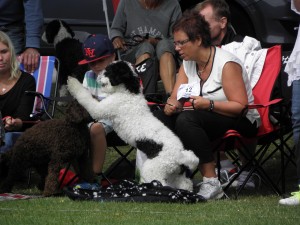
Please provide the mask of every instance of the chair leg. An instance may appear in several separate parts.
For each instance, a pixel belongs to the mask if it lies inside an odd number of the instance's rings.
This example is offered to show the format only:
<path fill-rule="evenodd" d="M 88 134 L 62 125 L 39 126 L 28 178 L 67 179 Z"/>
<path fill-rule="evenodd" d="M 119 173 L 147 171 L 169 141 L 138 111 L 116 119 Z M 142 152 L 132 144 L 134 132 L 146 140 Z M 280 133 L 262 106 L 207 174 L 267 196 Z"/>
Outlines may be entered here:
<path fill-rule="evenodd" d="M 256 171 L 261 176 L 262 180 L 269 184 L 275 193 L 279 195 L 281 194 L 281 192 L 277 186 L 270 178 L 262 167 L 260 163 L 268 148 L 263 148 L 262 150 L 258 150 L 251 158 L 247 158 L 247 153 L 246 155 L 243 151 L 239 151 L 244 155 L 244 157 L 248 159 L 247 167 L 248 166 L 249 166 L 252 161 L 252 167 L 246 180 L 244 181 L 246 182 L 248 181 L 251 175 Z M 248 149 L 247 148 L 244 144 L 245 143 L 240 142 L 244 149 Z M 245 167 L 246 166 L 242 167 L 245 168 Z M 249 175 L 249 178 L 248 177 Z"/>
<path fill-rule="evenodd" d="M 277 186 L 270 178 L 266 173 L 265 171 L 261 166 L 260 162 L 262 161 L 262 157 L 265 155 L 265 151 L 269 148 L 262 148 L 257 151 L 253 154 L 251 156 L 250 152 L 245 144 L 238 138 L 236 138 L 236 140 L 238 144 L 238 146 L 242 146 L 239 149 L 240 154 L 247 160 L 247 163 L 243 164 L 238 172 L 223 189 L 225 192 L 240 175 L 240 174 L 248 168 L 251 168 L 244 182 L 238 189 L 236 193 L 236 198 L 243 189 L 245 186 L 247 182 L 253 174 L 253 173 L 257 171 L 257 172 L 261 177 L 264 182 L 269 185 L 276 194 L 280 195 L 282 193 L 281 192 Z"/>
<path fill-rule="evenodd" d="M 100 177 L 101 175 L 104 180 L 106 180 L 111 186 L 113 184 L 107 176 L 103 173 L 101 173 Z"/>
<path fill-rule="evenodd" d="M 133 168 L 135 168 L 134 164 L 133 166 L 132 164 L 127 157 L 128 157 L 135 148 L 133 147 L 131 147 L 124 155 L 116 146 L 112 146 L 117 153 L 121 156 L 121 160 L 118 161 L 116 165 L 115 164 L 113 168 L 110 168 L 110 170 L 105 172 L 106 177 L 109 177 L 118 166 L 124 161 L 128 163 L 128 165 L 129 165 Z"/>
<path fill-rule="evenodd" d="M 280 166 L 281 170 L 280 171 L 280 175 L 278 180 L 276 183 L 279 185 L 281 182 L 281 187 L 282 193 L 285 193 L 286 189 L 285 171 L 286 171 L 288 164 L 291 163 L 296 167 L 296 164 L 294 160 L 293 159 L 294 153 L 292 149 L 288 146 L 287 141 L 288 140 L 292 137 L 292 133 L 284 137 L 283 134 L 280 134 L 280 139 L 279 137 L 280 142 L 279 144 L 274 141 L 274 142 L 271 143 L 275 146 L 275 148 L 272 152 L 268 154 L 268 156 L 264 158 L 261 162 L 261 165 L 265 164 L 277 151 L 280 151 Z"/>
<path fill-rule="evenodd" d="M 31 181 L 32 176 L 31 175 L 32 171 L 30 168 L 28 172 L 27 186 L 29 188 Z"/>

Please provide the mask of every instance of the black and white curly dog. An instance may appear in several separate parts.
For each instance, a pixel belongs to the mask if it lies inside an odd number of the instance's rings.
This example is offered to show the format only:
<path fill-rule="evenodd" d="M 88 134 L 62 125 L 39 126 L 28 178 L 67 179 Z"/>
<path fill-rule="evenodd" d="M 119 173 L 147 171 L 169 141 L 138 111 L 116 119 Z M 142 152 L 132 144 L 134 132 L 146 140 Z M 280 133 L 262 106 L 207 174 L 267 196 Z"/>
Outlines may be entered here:
<path fill-rule="evenodd" d="M 59 91 L 60 97 L 69 95 L 66 88 L 67 77 L 71 76 L 75 77 L 82 82 L 84 77 L 85 72 L 88 70 L 88 65 L 78 65 L 78 62 L 84 58 L 82 50 L 82 44 L 79 40 L 74 38 L 75 34 L 68 24 L 62 20 L 57 19 L 50 22 L 46 27 L 44 32 L 42 36 L 42 40 L 49 44 L 54 45 L 56 57 L 59 59 L 60 64 L 58 81 L 59 87 Z"/>
<path fill-rule="evenodd" d="M 192 182 L 186 175 L 185 171 L 187 168 L 192 171 L 198 166 L 199 160 L 192 151 L 184 149 L 183 145 L 177 136 L 155 117 L 153 116 L 141 91 L 138 77 L 133 68 L 129 63 L 122 61 L 116 61 L 109 65 L 98 77 L 98 81 L 101 85 L 103 92 L 107 93 L 107 97 L 100 102 L 94 99 L 88 91 L 82 87 L 81 83 L 75 78 L 69 77 L 68 82 L 68 90 L 89 113 L 95 119 L 106 118 L 112 121 L 114 129 L 121 139 L 145 153 L 148 158 L 142 166 L 140 173 L 142 181 L 147 182 L 154 180 L 160 181 L 162 185 L 192 191 L 193 187 Z"/>
<path fill-rule="evenodd" d="M 29 168 L 35 168 L 41 177 L 39 187 L 43 192 L 43 196 L 50 196 L 59 192 L 59 173 L 61 169 L 65 167 L 67 163 L 72 163 L 79 177 L 89 182 L 93 180 L 93 174 L 91 160 L 89 156 L 90 143 L 89 141 L 90 137 L 87 125 L 91 118 L 87 111 L 76 101 L 70 103 L 67 109 L 65 118 L 49 120 L 41 122 L 26 130 L 18 139 L 12 149 L 0 156 L 0 193 L 10 192 L 21 174 Z"/>

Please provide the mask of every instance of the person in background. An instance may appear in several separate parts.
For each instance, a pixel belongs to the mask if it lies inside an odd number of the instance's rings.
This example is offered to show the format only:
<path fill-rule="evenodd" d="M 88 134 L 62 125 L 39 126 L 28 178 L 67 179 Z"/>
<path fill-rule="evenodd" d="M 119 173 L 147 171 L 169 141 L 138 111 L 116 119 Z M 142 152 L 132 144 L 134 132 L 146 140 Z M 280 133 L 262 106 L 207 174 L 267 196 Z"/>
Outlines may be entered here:
<path fill-rule="evenodd" d="M 239 116 L 246 104 L 252 104 L 254 99 L 248 77 L 240 60 L 230 53 L 211 44 L 209 24 L 196 11 L 186 11 L 173 27 L 174 43 L 176 50 L 182 58 L 183 62 L 178 73 L 175 86 L 170 97 L 165 105 L 164 112 L 158 110 L 154 112 L 154 115 L 179 136 L 186 149 L 192 150 L 200 159 L 199 169 L 203 177 L 203 182 L 199 184 L 200 188 L 198 194 L 207 199 L 220 199 L 224 194 L 222 188 L 215 171 L 215 162 L 211 145 L 211 141 L 220 137 L 229 129 L 235 128 L 244 135 L 251 137 L 256 135 L 260 122 L 260 117 L 257 110 L 249 110 L 246 116 L 241 119 L 238 124 Z M 186 110 L 182 111 L 184 100 L 191 102 L 193 110 Z M 188 99 L 181 99 L 181 95 L 183 90 L 190 90 L 193 94 L 189 96 L 183 95 Z"/>
<path fill-rule="evenodd" d="M 288 86 L 292 86 L 292 104 L 291 108 L 292 114 L 293 138 L 295 146 L 295 151 L 297 171 L 297 183 L 299 190 L 295 192 L 293 192 L 291 197 L 280 199 L 279 202 L 280 205 L 300 205 L 300 29 L 300 25 L 299 25 L 297 38 L 292 52 L 284 70 L 288 75 Z M 300 0 L 291 0 L 291 9 L 295 12 L 300 15 Z"/>
<path fill-rule="evenodd" d="M 204 16 L 205 20 L 209 23 L 210 27 L 211 37 L 212 41 L 212 45 L 221 46 L 233 42 L 233 41 L 240 42 L 243 40 L 243 36 L 236 34 L 236 33 L 231 25 L 231 15 L 230 11 L 229 6 L 225 0 L 205 0 L 205 1 L 198 3 L 194 8 L 200 15 Z"/>
<path fill-rule="evenodd" d="M 30 115 L 32 113 L 35 96 L 31 95 L 26 95 L 25 91 L 36 91 L 36 85 L 35 78 L 31 75 L 19 69 L 19 63 L 16 56 L 15 52 L 14 47 L 9 37 L 4 32 L 0 31 L 0 110 L 2 115 L 2 119 L 5 131 L 5 137 L 4 139 L 5 145 L 0 147 L 0 154 L 8 150 L 12 147 L 14 140 L 15 132 L 19 132 L 23 131 L 31 125 L 22 122 L 31 120 Z"/>
<path fill-rule="evenodd" d="M 164 86 L 165 92 L 169 95 L 173 88 L 175 83 L 176 65 L 174 57 L 175 55 L 175 50 L 172 42 L 173 42 L 172 28 L 174 23 L 182 15 L 180 6 L 177 0 L 121 0 L 119 4 L 118 8 L 111 27 L 111 38 L 115 48 L 121 50 L 122 58 L 123 59 L 137 65 L 147 59 L 155 57 L 159 60 L 159 73 Z M 141 40 L 139 41 L 135 40 L 138 36 Z M 156 85 L 156 80 L 152 83 Z"/>
<path fill-rule="evenodd" d="M 112 43 L 108 36 L 100 34 L 91 34 L 85 41 L 83 45 L 83 51 L 84 59 L 79 62 L 78 65 L 88 64 L 91 70 L 87 71 L 84 76 L 83 85 L 86 89 L 90 91 L 93 96 L 100 101 L 107 96 L 101 92 L 101 85 L 97 82 L 97 78 L 106 67 L 115 60 L 115 51 Z M 106 135 L 113 130 L 111 122 L 108 120 L 101 120 L 99 121 L 95 121 L 89 124 L 92 150 L 93 170 L 96 176 L 98 184 L 99 184 L 102 175 L 102 171 L 105 158 L 106 148 L 107 148 Z M 82 184 L 78 184 L 77 187 L 83 188 Z"/>
<path fill-rule="evenodd" d="M 6 33 L 10 38 L 13 43 L 20 62 L 24 64 L 25 70 L 30 73 L 34 72 L 37 68 L 39 64 L 39 58 L 40 54 L 39 52 L 41 35 L 44 22 L 43 17 L 42 5 L 41 0 L 0 0 L 0 30 Z"/>

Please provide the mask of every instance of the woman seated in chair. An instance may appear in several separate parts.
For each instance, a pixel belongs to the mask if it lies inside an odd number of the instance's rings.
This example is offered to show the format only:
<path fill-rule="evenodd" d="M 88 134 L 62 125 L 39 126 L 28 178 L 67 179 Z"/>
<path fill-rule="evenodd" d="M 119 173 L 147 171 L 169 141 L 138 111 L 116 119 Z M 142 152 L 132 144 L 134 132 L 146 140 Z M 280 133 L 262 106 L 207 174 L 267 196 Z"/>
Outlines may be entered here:
<path fill-rule="evenodd" d="M 235 129 L 245 136 L 254 137 L 257 133 L 260 122 L 260 117 L 257 110 L 248 110 L 245 116 L 241 118 L 238 118 L 247 104 L 253 103 L 254 99 L 249 81 L 243 65 L 237 57 L 217 47 L 211 45 L 210 31 L 208 23 L 196 12 L 188 11 L 174 24 L 173 29 L 174 41 L 175 49 L 183 59 L 183 63 L 180 68 L 175 85 L 171 95 L 163 111 L 155 111 L 155 115 L 176 133 L 182 141 L 186 149 L 193 150 L 200 160 L 199 169 L 203 177 L 203 181 L 200 185 L 199 194 L 208 199 L 220 199 L 224 194 L 220 183 L 215 172 L 215 164 L 211 142 L 221 137 L 228 129 Z M 192 105 L 193 110 L 182 110 L 184 101 L 189 101 Z M 183 93 L 184 98 L 178 100 Z"/>
<path fill-rule="evenodd" d="M 0 31 L 0 110 L 2 115 L 2 119 L 5 131 L 4 146 L 0 146 L 0 154 L 10 149 L 14 142 L 14 137 L 20 135 L 14 132 L 20 132 L 25 130 L 29 125 L 22 122 L 30 120 L 30 115 L 33 109 L 34 99 L 35 97 L 30 95 L 26 95 L 25 91 L 36 91 L 36 85 L 35 80 L 33 76 L 19 69 L 19 63 L 16 56 L 15 52 L 14 47 L 10 39 L 4 32 Z"/>

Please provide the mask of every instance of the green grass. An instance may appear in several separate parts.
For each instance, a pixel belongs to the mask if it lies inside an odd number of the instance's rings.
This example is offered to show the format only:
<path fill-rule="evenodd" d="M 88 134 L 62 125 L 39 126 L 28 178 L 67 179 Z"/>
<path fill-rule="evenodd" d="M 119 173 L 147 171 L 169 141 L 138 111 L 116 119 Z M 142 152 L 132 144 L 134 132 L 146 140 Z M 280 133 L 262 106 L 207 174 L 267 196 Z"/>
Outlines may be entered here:
<path fill-rule="evenodd" d="M 277 204 L 281 196 L 274 195 L 268 187 L 262 186 L 262 188 L 254 192 L 243 192 L 236 201 L 234 198 L 203 203 L 191 204 L 139 203 L 129 202 L 129 203 L 81 201 L 75 201 L 71 200 L 67 197 L 54 197 L 0 202 L 0 225 L 19 224 L 25 225 L 44 224 L 105 224 L 131 225 L 136 224 L 142 225 L 145 224 L 180 224 L 184 225 L 199 224 L 226 224 L 230 225 L 261 224 L 284 225 L 293 224 L 291 225 L 299 224 L 300 218 L 299 211 L 300 207 L 284 207 Z M 287 175 L 287 187 L 289 191 L 294 189 L 295 173 L 295 166 L 289 165 Z M 268 172 L 273 174 L 274 181 L 277 177 L 278 155 L 275 155 L 267 167 Z M 13 191 L 17 193 L 34 194 L 40 194 L 36 188 L 24 189 L 22 185 Z M 113 150 L 107 150 L 106 168 L 117 156 Z"/>
<path fill-rule="evenodd" d="M 140 224 L 180 224 L 184 225 L 199 224 L 236 224 L 274 224 L 294 224 L 298 224 L 300 219 L 299 211 L 300 207 L 283 207 L 278 205 L 279 196 L 269 196 L 265 197 L 259 196 L 244 196 L 237 200 L 225 200 L 213 201 L 205 203 L 191 204 L 140 203 L 109 203 L 85 201 L 73 201 L 65 197 L 57 197 L 38 199 L 10 201 L 6 202 L 0 202 L 0 224 L 4 225 L 15 224 L 29 225 L 40 224 L 122 224 L 127 225 Z"/>

